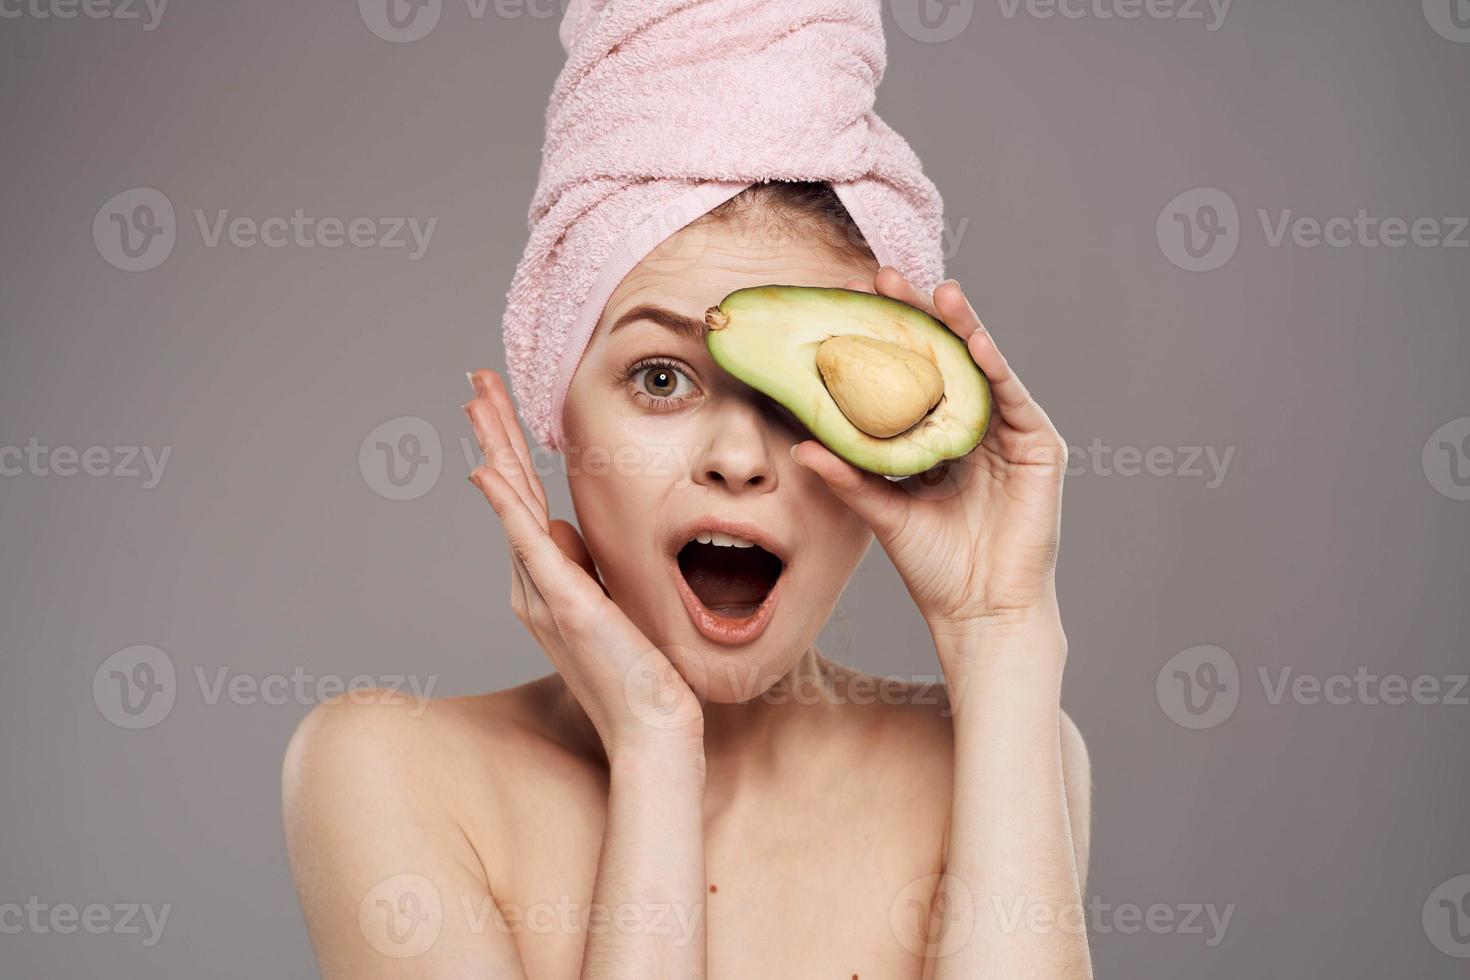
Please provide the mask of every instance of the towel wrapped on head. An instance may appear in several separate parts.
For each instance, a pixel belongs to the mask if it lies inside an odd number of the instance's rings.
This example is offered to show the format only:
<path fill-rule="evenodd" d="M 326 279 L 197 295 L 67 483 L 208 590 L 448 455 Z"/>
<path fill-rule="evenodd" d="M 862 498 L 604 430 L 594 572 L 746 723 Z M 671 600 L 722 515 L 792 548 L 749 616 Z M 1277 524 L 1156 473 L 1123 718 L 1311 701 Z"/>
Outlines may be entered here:
<path fill-rule="evenodd" d="M 907 142 L 873 112 L 876 90 L 887 64 L 879 0 L 570 0 L 558 33 L 568 57 L 550 95 L 540 174 L 528 214 L 530 237 L 508 293 L 502 328 L 511 389 L 533 438 L 547 451 L 566 452 L 561 414 L 571 379 L 611 293 L 633 268 L 671 235 L 752 184 L 768 180 L 829 181 L 881 264 L 893 265 L 920 289 L 931 290 L 943 279 L 942 199 Z"/>

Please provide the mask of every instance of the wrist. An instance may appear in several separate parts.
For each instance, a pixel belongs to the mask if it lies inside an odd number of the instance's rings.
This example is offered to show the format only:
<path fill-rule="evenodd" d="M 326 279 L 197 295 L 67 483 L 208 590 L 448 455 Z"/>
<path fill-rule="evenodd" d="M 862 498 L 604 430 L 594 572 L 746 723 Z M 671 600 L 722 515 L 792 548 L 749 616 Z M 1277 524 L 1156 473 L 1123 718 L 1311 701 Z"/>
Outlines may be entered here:
<path fill-rule="evenodd" d="M 1048 698 L 1059 698 L 1062 675 L 1067 657 L 1068 643 L 1058 615 L 1037 613 L 973 624 L 965 628 L 930 627 L 941 666 L 952 689 L 964 693 L 1002 688 L 1012 697 L 1028 689 Z"/>
<path fill-rule="evenodd" d="M 937 642 L 942 638 L 963 641 L 974 639 L 998 639 L 1019 635 L 1034 635 L 1049 631 L 1061 632 L 1061 616 L 1056 596 L 1053 590 L 1026 604 L 969 613 L 961 617 L 926 617 L 926 623 Z"/>
<path fill-rule="evenodd" d="M 706 769 L 702 740 L 675 737 L 665 738 L 645 738 L 626 740 L 608 748 L 609 771 L 612 779 L 621 782 L 648 782 L 665 785 L 673 781 L 690 781 L 703 785 Z"/>
<path fill-rule="evenodd" d="M 1034 605 L 996 610 L 962 619 L 934 619 L 926 622 L 937 647 L 968 651 L 971 655 L 984 651 L 997 652 L 1029 649 L 1042 651 L 1065 657 L 1067 642 L 1055 596 Z"/>

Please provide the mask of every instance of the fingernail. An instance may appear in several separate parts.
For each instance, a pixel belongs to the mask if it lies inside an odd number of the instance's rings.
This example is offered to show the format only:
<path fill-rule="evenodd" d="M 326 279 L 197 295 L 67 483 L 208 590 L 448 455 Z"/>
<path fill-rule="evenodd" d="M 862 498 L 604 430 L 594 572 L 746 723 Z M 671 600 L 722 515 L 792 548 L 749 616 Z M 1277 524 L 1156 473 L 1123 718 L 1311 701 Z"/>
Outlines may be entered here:
<path fill-rule="evenodd" d="M 797 448 L 801 443 L 793 443 L 789 451 L 792 459 L 799 463 L 801 462 L 797 456 Z"/>
<path fill-rule="evenodd" d="M 465 374 L 468 381 L 472 388 L 478 392 L 478 386 L 476 383 L 472 372 L 467 371 Z"/>

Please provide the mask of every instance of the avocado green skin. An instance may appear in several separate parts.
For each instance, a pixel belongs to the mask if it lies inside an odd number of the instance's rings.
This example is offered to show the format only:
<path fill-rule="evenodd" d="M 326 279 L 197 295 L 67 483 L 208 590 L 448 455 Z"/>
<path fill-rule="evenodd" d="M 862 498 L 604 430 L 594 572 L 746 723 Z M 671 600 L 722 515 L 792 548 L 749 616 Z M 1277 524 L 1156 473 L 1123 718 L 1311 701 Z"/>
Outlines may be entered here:
<path fill-rule="evenodd" d="M 987 431 L 992 407 L 990 385 L 962 340 L 932 315 L 892 298 L 850 289 L 772 284 L 740 289 L 728 294 L 715 309 L 728 318 L 722 327 L 709 329 L 705 343 L 715 361 L 733 376 L 785 406 L 824 445 L 857 468 L 895 478 L 921 473 L 945 460 L 962 457 L 975 448 Z M 816 366 L 816 348 L 829 337 L 844 334 L 862 334 L 928 353 L 944 377 L 945 393 L 936 407 L 907 431 L 889 438 L 876 438 L 856 428 L 841 411 L 824 384 Z"/>

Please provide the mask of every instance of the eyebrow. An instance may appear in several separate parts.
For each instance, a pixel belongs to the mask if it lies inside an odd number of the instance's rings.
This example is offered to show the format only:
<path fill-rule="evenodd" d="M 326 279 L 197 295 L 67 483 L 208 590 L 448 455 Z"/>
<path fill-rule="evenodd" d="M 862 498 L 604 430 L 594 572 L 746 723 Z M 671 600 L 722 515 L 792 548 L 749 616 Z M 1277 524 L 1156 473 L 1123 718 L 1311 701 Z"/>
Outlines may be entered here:
<path fill-rule="evenodd" d="M 610 334 L 630 322 L 641 319 L 650 321 L 696 344 L 704 344 L 709 327 L 705 322 L 653 304 L 640 304 L 622 314 L 609 330 Z"/>

